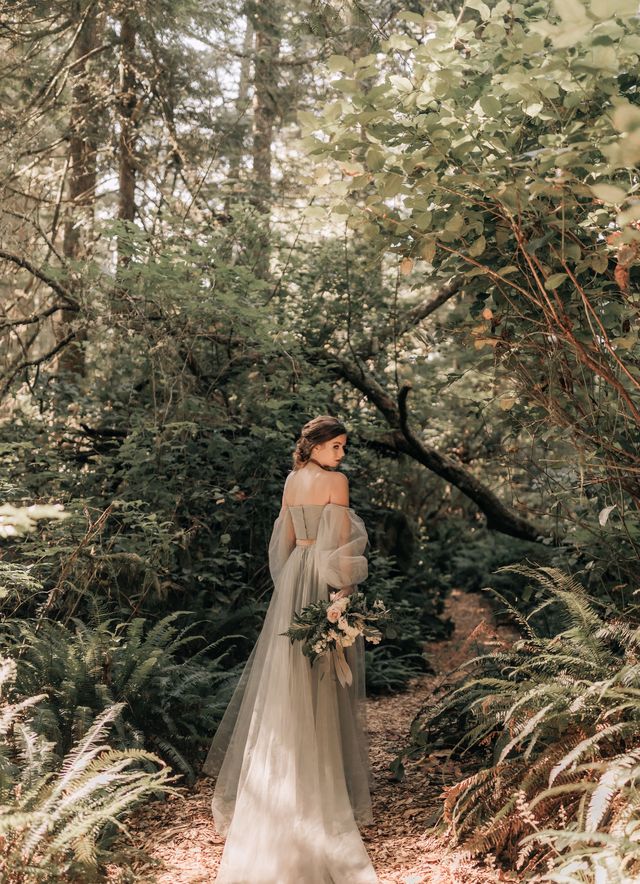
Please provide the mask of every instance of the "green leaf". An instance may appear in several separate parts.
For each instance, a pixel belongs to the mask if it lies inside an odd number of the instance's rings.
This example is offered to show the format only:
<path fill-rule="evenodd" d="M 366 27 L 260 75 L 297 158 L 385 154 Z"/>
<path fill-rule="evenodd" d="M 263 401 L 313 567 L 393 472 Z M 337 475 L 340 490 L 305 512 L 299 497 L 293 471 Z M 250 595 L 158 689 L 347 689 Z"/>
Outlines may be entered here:
<path fill-rule="evenodd" d="M 408 78 L 398 75 L 393 74 L 389 78 L 390 82 L 401 92 L 408 92 L 413 91 L 414 88 L 412 82 Z"/>
<path fill-rule="evenodd" d="M 546 290 L 553 290 L 557 288 L 568 276 L 566 272 L 551 274 L 546 280 L 544 285 Z"/>
<path fill-rule="evenodd" d="M 586 18 L 586 13 L 584 5 L 578 0 L 554 0 L 554 6 L 558 15 L 566 22 L 570 23 L 577 22 L 583 22 Z"/>
<path fill-rule="evenodd" d="M 595 196 L 604 202 L 614 205 L 619 205 L 625 201 L 627 196 L 626 192 L 619 187 L 609 184 L 602 183 L 604 184 L 591 185 L 591 189 Z"/>
<path fill-rule="evenodd" d="M 354 65 L 353 61 L 347 57 L 342 55 L 331 55 L 327 61 L 327 66 L 331 72 L 339 72 L 350 73 L 353 71 Z"/>
<path fill-rule="evenodd" d="M 378 148 L 374 147 L 370 147 L 367 151 L 365 157 L 365 161 L 368 168 L 372 171 L 380 171 L 384 166 L 386 158 L 384 153 Z"/>
<path fill-rule="evenodd" d="M 482 235 L 469 247 L 468 252 L 469 256 L 476 257 L 480 255 L 485 251 L 486 245 L 486 238 Z"/>
<path fill-rule="evenodd" d="M 415 48 L 418 45 L 416 40 L 405 35 L 397 34 L 393 34 L 387 42 L 389 48 L 402 51 L 408 51 Z"/>
<path fill-rule="evenodd" d="M 640 219 L 640 201 L 633 204 L 626 210 L 618 214 L 617 219 L 618 226 L 622 227 L 632 222 Z"/>
<path fill-rule="evenodd" d="M 466 6 L 479 12 L 481 19 L 485 21 L 490 18 L 490 10 L 486 3 L 481 0 L 466 0 Z"/>
<path fill-rule="evenodd" d="M 464 218 L 460 213 L 456 212 L 445 224 L 445 229 L 452 232 L 458 232 L 462 229 L 464 222 Z"/>
<path fill-rule="evenodd" d="M 636 15 L 638 8 L 638 4 L 637 0 L 591 0 L 591 10 L 596 17 L 600 19 L 610 19 L 617 15 L 622 17 Z"/>
<path fill-rule="evenodd" d="M 544 106 L 541 102 L 534 102 L 524 107 L 525 112 L 528 116 L 535 117 L 541 112 Z"/>
<path fill-rule="evenodd" d="M 614 338 L 613 342 L 618 349 L 631 349 L 635 347 L 638 341 L 638 331 L 635 330 L 627 335 Z"/>
<path fill-rule="evenodd" d="M 322 121 L 319 117 L 312 113 L 307 111 L 300 110 L 297 114 L 298 122 L 303 126 L 312 131 L 321 127 Z"/>
<path fill-rule="evenodd" d="M 381 184 L 380 193 L 385 198 L 390 198 L 397 195 L 400 191 L 404 183 L 404 177 L 396 173 L 389 173 L 381 177 Z"/>
<path fill-rule="evenodd" d="M 608 267 L 608 258 L 606 254 L 598 253 L 589 256 L 587 260 L 594 271 L 599 274 L 604 273 Z"/>
<path fill-rule="evenodd" d="M 640 128 L 640 108 L 625 100 L 624 102 L 617 105 L 613 113 L 613 126 L 620 132 L 630 132 Z"/>
<path fill-rule="evenodd" d="M 485 95 L 480 98 L 479 101 L 480 106 L 486 115 L 492 117 L 499 117 L 502 110 L 501 102 L 493 96 L 489 95 Z"/>
<path fill-rule="evenodd" d="M 414 211 L 412 215 L 412 219 L 415 225 L 419 230 L 424 231 L 429 230 L 432 225 L 432 213 L 429 211 Z"/>

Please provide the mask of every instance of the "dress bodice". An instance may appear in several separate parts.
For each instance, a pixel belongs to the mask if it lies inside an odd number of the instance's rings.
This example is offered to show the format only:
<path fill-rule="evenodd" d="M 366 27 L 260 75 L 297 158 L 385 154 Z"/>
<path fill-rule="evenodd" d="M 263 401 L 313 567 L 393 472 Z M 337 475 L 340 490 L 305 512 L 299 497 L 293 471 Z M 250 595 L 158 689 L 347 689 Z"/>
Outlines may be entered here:
<path fill-rule="evenodd" d="M 329 586 L 340 588 L 357 584 L 365 580 L 368 572 L 366 558 L 364 554 L 368 539 L 364 523 L 351 507 L 331 502 L 324 504 L 287 504 L 275 520 L 269 544 L 269 566 L 274 586 L 278 585 L 278 579 L 294 549 L 303 547 L 311 551 L 305 558 L 314 562 L 321 580 Z"/>
<path fill-rule="evenodd" d="M 297 540 L 315 540 L 317 536 L 318 528 L 321 516 L 324 508 L 327 504 L 306 504 L 302 505 L 288 505 Z"/>

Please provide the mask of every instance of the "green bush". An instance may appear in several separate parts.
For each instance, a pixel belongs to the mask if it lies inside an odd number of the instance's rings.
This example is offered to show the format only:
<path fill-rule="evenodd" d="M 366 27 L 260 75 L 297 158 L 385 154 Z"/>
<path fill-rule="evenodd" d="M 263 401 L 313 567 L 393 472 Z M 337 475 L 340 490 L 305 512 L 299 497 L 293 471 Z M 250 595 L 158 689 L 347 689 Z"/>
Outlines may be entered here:
<path fill-rule="evenodd" d="M 122 817 L 143 801 L 172 792 L 170 770 L 156 755 L 141 749 L 114 749 L 106 741 L 107 732 L 121 714 L 125 703 L 111 704 L 93 719 L 87 719 L 84 733 L 62 758 L 51 743 L 41 734 L 35 720 L 46 695 L 27 696 L 12 702 L 8 695 L 15 692 L 17 666 L 15 661 L 4 657 L 0 662 L 0 842 L 0 879 L 11 883 L 87 881 L 98 880 L 101 863 L 109 858 L 105 850 L 114 834 L 124 827 Z"/>
<path fill-rule="evenodd" d="M 640 850 L 637 839 L 640 800 L 638 792 L 640 724 L 640 609 L 636 606 L 616 612 L 589 596 L 576 579 L 554 568 L 513 565 L 500 568 L 501 572 L 537 581 L 543 600 L 526 616 L 508 605 L 524 636 L 512 648 L 481 655 L 462 665 L 471 673 L 460 686 L 450 689 L 432 707 L 423 709 L 413 724 L 411 743 L 397 759 L 396 768 L 402 768 L 402 760 L 447 745 L 455 758 L 475 750 L 484 759 L 481 770 L 445 790 L 443 816 L 448 834 L 473 855 L 495 850 L 497 855 L 526 874 L 538 872 L 546 863 L 557 881 L 588 881 L 596 869 L 619 867 L 631 882 L 640 872 Z M 552 605 L 563 628 L 557 635 L 547 636 L 534 626 L 537 613 Z"/>
<path fill-rule="evenodd" d="M 97 620 L 90 626 L 75 617 L 69 626 L 50 620 L 33 621 L 6 619 L 0 626 L 0 634 L 4 647 L 17 663 L 15 687 L 19 697 L 42 692 L 47 694 L 34 712 L 34 726 L 52 742 L 52 752 L 61 758 L 79 738 L 83 737 L 95 716 L 116 703 L 121 703 L 121 713 L 114 721 L 116 745 L 120 748 L 151 748 L 185 775 L 188 782 L 194 782 L 200 754 L 226 707 L 238 667 L 226 668 L 226 653 L 215 646 L 206 646 L 200 636 L 190 634 L 192 625 L 179 627 L 176 622 L 184 612 L 175 611 L 153 624 L 143 618 L 134 618 L 128 623 L 118 623 L 113 619 Z M 195 653 L 190 650 L 196 641 L 202 646 Z"/>

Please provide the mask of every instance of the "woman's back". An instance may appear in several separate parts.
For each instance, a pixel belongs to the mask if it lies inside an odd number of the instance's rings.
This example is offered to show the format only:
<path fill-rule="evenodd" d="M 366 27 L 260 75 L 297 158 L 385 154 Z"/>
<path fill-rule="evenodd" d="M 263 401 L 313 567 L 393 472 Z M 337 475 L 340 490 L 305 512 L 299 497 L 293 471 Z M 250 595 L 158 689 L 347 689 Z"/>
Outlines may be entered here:
<path fill-rule="evenodd" d="M 345 474 L 328 471 L 311 463 L 289 473 L 283 491 L 283 503 L 288 506 L 311 505 L 322 505 L 330 503 L 337 503 L 345 506 L 349 505 L 348 480 Z"/>

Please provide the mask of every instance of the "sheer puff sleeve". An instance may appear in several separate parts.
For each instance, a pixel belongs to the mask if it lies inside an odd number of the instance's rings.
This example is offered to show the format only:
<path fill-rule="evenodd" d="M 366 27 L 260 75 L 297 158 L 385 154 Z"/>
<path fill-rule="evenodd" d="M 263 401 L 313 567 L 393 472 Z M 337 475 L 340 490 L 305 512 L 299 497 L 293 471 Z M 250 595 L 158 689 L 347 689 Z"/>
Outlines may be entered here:
<path fill-rule="evenodd" d="M 296 538 L 295 531 L 288 506 L 275 520 L 268 548 L 268 556 L 270 573 L 275 586 L 286 562 L 295 546 Z"/>
<path fill-rule="evenodd" d="M 363 521 L 351 507 L 329 503 L 323 509 L 318 526 L 315 548 L 316 562 L 320 580 L 332 588 L 350 590 L 368 578 L 368 562 L 364 555 L 368 542 L 368 535 Z"/>

